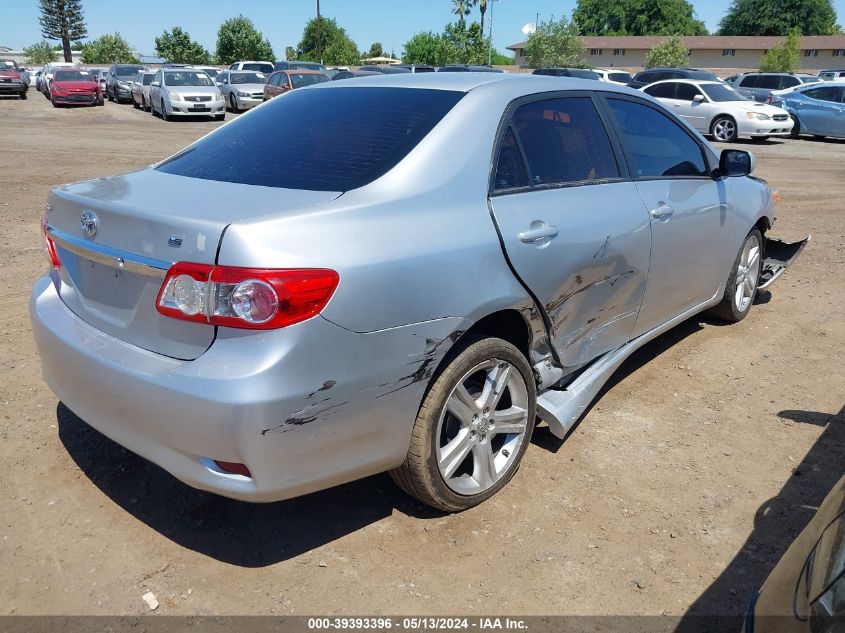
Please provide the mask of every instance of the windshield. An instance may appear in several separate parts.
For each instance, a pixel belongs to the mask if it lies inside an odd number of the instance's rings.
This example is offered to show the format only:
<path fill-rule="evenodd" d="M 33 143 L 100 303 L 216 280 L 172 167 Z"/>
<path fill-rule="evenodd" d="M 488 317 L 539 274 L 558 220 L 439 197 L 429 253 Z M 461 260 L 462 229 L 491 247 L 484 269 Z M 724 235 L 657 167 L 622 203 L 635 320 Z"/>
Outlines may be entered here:
<path fill-rule="evenodd" d="M 142 66 L 117 66 L 115 69 L 115 75 L 119 77 L 125 77 L 129 78 L 133 77 L 140 71 L 145 68 Z"/>
<path fill-rule="evenodd" d="M 298 88 L 319 83 L 330 81 L 328 76 L 322 74 L 300 73 L 290 72 L 289 74 L 293 88 Z"/>
<path fill-rule="evenodd" d="M 230 83 L 234 85 L 239 84 L 265 84 L 267 80 L 265 73 L 255 72 L 232 72 L 230 75 Z"/>
<path fill-rule="evenodd" d="M 198 71 L 192 71 L 187 70 L 176 72 L 168 72 L 164 73 L 164 83 L 168 86 L 180 86 L 184 87 L 191 86 L 210 86 L 214 85 L 210 78 L 204 72 Z"/>
<path fill-rule="evenodd" d="M 268 63 L 246 63 L 242 65 L 242 70 L 249 71 L 258 71 L 264 73 L 272 73 L 274 69 L 273 65 Z"/>
<path fill-rule="evenodd" d="M 166 173 L 208 180 L 293 189 L 340 192 L 360 187 L 376 179 L 392 168 L 414 148 L 465 94 L 460 92 L 442 90 L 390 88 L 360 88 L 351 86 L 332 90 L 294 90 L 283 98 L 273 100 L 220 128 L 156 168 Z M 291 120 L 296 125 L 280 125 Z"/>
<path fill-rule="evenodd" d="M 801 82 L 805 84 L 818 82 L 819 78 L 815 76 L 803 76 L 798 78 L 802 81 Z"/>
<path fill-rule="evenodd" d="M 63 81 L 93 81 L 93 77 L 88 71 L 78 70 L 58 70 L 54 76 L 54 81 L 60 82 Z"/>
<path fill-rule="evenodd" d="M 724 84 L 701 84 L 700 88 L 704 91 L 711 101 L 716 102 L 747 101 L 747 99 L 731 87 Z"/>

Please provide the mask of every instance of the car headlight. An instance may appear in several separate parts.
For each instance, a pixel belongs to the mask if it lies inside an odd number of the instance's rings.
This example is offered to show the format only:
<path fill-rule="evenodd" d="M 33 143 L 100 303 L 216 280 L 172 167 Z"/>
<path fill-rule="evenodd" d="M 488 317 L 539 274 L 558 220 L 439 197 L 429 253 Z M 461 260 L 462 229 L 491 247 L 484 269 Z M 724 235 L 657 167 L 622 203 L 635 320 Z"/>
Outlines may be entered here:
<path fill-rule="evenodd" d="M 168 96 L 171 101 L 181 101 L 183 100 L 182 96 L 178 93 L 168 93 Z"/>
<path fill-rule="evenodd" d="M 769 120 L 771 117 L 765 113 L 757 112 L 747 112 L 747 118 L 754 120 Z"/>
<path fill-rule="evenodd" d="M 219 89 L 216 93 L 215 98 L 215 100 L 223 100 L 224 98 L 223 94 Z"/>
<path fill-rule="evenodd" d="M 250 95 L 250 93 L 244 91 L 238 90 L 237 91 L 237 95 L 240 97 L 249 97 Z"/>

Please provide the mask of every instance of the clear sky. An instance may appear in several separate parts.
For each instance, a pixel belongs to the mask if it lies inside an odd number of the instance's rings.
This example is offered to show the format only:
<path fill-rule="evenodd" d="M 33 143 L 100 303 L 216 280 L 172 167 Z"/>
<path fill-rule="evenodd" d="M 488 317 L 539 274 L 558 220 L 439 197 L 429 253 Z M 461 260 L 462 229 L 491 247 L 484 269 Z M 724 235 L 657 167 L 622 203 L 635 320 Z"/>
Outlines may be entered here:
<path fill-rule="evenodd" d="M 270 41 L 278 57 L 283 58 L 285 46 L 296 46 L 300 39 L 305 22 L 316 13 L 316 0 L 197 0 L 82 0 L 90 38 L 118 31 L 142 54 L 154 54 L 154 38 L 174 26 L 181 26 L 213 53 L 215 46 L 217 28 L 222 21 L 240 13 L 251 19 Z M 373 42 L 381 42 L 386 50 L 401 55 L 403 45 L 415 31 L 439 31 L 455 16 L 450 15 L 451 0 L 425 0 L 414 2 L 399 0 L 321 0 L 321 12 L 324 16 L 336 18 L 362 50 L 367 50 Z M 576 0 L 496 0 L 494 8 L 488 0 L 488 21 L 492 9 L 494 24 L 494 46 L 503 53 L 506 46 L 524 40 L 521 29 L 526 23 L 535 21 L 538 12 L 543 20 L 553 15 L 571 15 Z M 41 39 L 38 21 L 38 0 L 0 0 L 0 44 L 17 50 Z M 713 32 L 731 0 L 692 0 L 698 16 Z M 845 0 L 833 0 L 841 23 L 845 22 Z M 471 17 L 477 20 L 477 8 Z"/>

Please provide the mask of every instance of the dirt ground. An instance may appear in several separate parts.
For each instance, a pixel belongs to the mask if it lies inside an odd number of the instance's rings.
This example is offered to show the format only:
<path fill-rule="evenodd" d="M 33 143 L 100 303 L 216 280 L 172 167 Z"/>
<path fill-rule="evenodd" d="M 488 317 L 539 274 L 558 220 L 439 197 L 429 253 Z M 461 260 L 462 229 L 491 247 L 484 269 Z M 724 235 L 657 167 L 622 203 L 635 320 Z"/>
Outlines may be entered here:
<path fill-rule="evenodd" d="M 47 267 L 38 226 L 48 188 L 71 181 L 113 174 L 156 162 L 220 124 L 202 121 L 166 123 L 127 105 L 57 110 L 33 90 L 28 101 L 0 99 L 0 562 L 0 614 L 141 614 L 149 611 L 140 597 L 151 590 L 162 604 L 155 614 L 654 614 L 743 613 L 751 587 L 760 583 L 845 468 L 845 281 L 845 141 L 802 140 L 746 144 L 758 157 L 758 173 L 782 192 L 774 234 L 787 238 L 814 237 L 800 259 L 739 325 L 727 326 L 696 317 L 657 340 L 628 361 L 565 443 L 539 428 L 518 475 L 504 491 L 480 507 L 458 515 L 438 515 L 401 495 L 385 474 L 288 502 L 254 506 L 195 491 L 98 434 L 61 405 L 43 382 L 26 312 L 30 288 Z"/>

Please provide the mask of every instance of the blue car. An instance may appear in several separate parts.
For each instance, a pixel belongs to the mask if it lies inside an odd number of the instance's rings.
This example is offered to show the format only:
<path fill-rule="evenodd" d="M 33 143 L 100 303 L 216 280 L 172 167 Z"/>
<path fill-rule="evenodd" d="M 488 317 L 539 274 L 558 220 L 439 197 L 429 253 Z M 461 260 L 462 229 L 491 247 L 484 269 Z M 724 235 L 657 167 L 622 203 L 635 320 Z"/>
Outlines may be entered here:
<path fill-rule="evenodd" d="M 820 138 L 828 137 L 845 138 L 845 81 L 827 82 L 823 85 L 817 84 L 810 85 L 782 94 L 773 96 L 772 104 L 788 111 L 795 123 L 791 135 L 794 139 L 800 134 L 811 134 Z"/>

